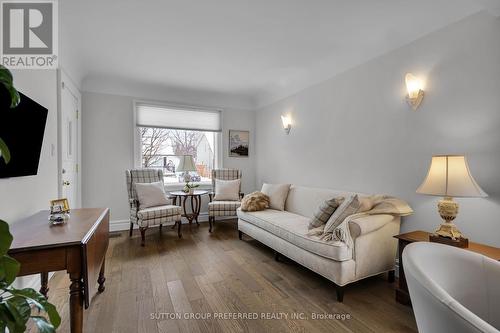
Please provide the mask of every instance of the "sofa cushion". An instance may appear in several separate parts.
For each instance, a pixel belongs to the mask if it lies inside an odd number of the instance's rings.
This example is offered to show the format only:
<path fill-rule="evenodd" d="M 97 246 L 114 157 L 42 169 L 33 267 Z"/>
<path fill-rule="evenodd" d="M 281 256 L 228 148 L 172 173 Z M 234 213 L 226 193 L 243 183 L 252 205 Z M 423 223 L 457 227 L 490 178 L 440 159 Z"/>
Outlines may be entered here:
<path fill-rule="evenodd" d="M 270 209 L 254 212 L 244 212 L 238 209 L 238 217 L 243 220 L 269 232 L 303 249 L 313 253 L 333 260 L 342 261 L 352 259 L 352 251 L 345 243 L 338 241 L 322 241 L 315 237 L 307 236 L 308 230 L 309 218 L 289 212 Z"/>
<path fill-rule="evenodd" d="M 340 196 L 347 198 L 356 193 L 351 192 L 320 188 L 307 187 L 301 186 L 293 185 L 290 187 L 285 206 L 285 210 L 293 213 L 312 218 L 315 211 L 325 200 Z M 357 193 L 358 194 L 362 195 L 361 193 Z"/>

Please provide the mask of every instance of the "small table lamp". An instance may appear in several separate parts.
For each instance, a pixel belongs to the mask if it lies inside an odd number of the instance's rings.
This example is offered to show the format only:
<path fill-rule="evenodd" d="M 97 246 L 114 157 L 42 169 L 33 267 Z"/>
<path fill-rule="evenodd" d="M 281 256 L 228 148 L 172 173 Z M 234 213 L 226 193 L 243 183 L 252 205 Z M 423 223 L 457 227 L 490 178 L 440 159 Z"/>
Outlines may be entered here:
<path fill-rule="evenodd" d="M 185 183 L 184 192 L 189 192 L 193 190 L 191 189 L 197 186 L 188 185 L 191 180 L 191 177 L 189 173 L 190 172 L 192 172 L 197 171 L 194 160 L 192 155 L 180 155 L 178 157 L 180 161 L 178 166 L 176 170 L 178 172 L 183 172 L 183 178 Z"/>
<path fill-rule="evenodd" d="M 453 197 L 486 197 L 487 195 L 479 186 L 471 175 L 465 156 L 459 155 L 441 155 L 432 157 L 431 164 L 428 171 L 427 177 L 417 190 L 418 193 L 445 197 L 438 202 L 438 211 L 441 217 L 444 221 L 431 237 L 431 241 L 441 242 L 461 247 L 467 247 L 468 241 L 458 229 L 453 222 L 458 213 L 458 203 L 453 200 Z"/>
<path fill-rule="evenodd" d="M 189 182 L 190 181 L 189 176 L 189 172 L 192 172 L 197 171 L 194 160 L 192 155 L 180 155 L 178 157 L 180 161 L 178 166 L 176 170 L 178 172 L 183 172 L 185 182 Z"/>

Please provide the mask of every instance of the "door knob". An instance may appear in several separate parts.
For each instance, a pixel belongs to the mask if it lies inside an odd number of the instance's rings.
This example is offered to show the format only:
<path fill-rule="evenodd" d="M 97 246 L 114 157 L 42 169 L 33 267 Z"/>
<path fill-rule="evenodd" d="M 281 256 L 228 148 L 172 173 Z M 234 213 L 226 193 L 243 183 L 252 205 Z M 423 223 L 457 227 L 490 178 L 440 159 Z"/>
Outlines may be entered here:
<path fill-rule="evenodd" d="M 68 181 L 63 181 L 63 185 L 70 185 L 70 182 Z"/>

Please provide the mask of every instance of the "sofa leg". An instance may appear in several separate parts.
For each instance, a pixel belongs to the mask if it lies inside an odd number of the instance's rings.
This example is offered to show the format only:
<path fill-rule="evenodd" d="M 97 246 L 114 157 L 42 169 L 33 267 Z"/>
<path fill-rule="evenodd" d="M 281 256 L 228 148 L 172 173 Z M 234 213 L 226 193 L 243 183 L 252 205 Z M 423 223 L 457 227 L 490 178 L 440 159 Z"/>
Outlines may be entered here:
<path fill-rule="evenodd" d="M 280 253 L 276 251 L 274 251 L 274 258 L 276 262 L 280 262 Z"/>
<path fill-rule="evenodd" d="M 238 230 L 238 234 L 239 240 L 242 240 L 243 235 L 242 231 Z"/>
<path fill-rule="evenodd" d="M 133 224 L 131 221 L 130 226 L 129 237 L 132 237 L 133 229 Z"/>
<path fill-rule="evenodd" d="M 213 217 L 209 216 L 209 232 L 211 233 L 212 231 Z"/>
<path fill-rule="evenodd" d="M 141 246 L 144 247 L 145 245 L 145 233 L 147 229 L 147 227 L 141 227 L 139 228 L 141 235 Z"/>
<path fill-rule="evenodd" d="M 388 282 L 390 283 L 394 283 L 395 281 L 395 270 L 392 270 L 388 272 Z"/>
<path fill-rule="evenodd" d="M 160 224 L 159 226 L 159 230 L 161 233 L 162 229 L 162 224 Z"/>
<path fill-rule="evenodd" d="M 337 300 L 339 302 L 343 302 L 344 292 L 344 287 L 340 286 L 336 286 L 336 290 Z"/>
<path fill-rule="evenodd" d="M 181 225 L 182 225 L 181 221 L 176 222 L 178 223 L 178 237 L 181 238 L 182 238 Z"/>

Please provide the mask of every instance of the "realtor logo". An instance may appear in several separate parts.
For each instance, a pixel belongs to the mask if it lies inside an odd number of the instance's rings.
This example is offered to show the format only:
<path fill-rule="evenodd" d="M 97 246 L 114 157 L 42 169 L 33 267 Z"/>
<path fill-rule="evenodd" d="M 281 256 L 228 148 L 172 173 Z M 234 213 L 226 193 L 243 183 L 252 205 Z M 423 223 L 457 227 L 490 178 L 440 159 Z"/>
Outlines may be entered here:
<path fill-rule="evenodd" d="M 36 1 L 29 2 L 19 1 L 0 1 L 1 9 L 1 64 L 9 68 L 25 69 L 29 68 L 46 69 L 57 68 L 57 4 L 56 0 Z"/>

